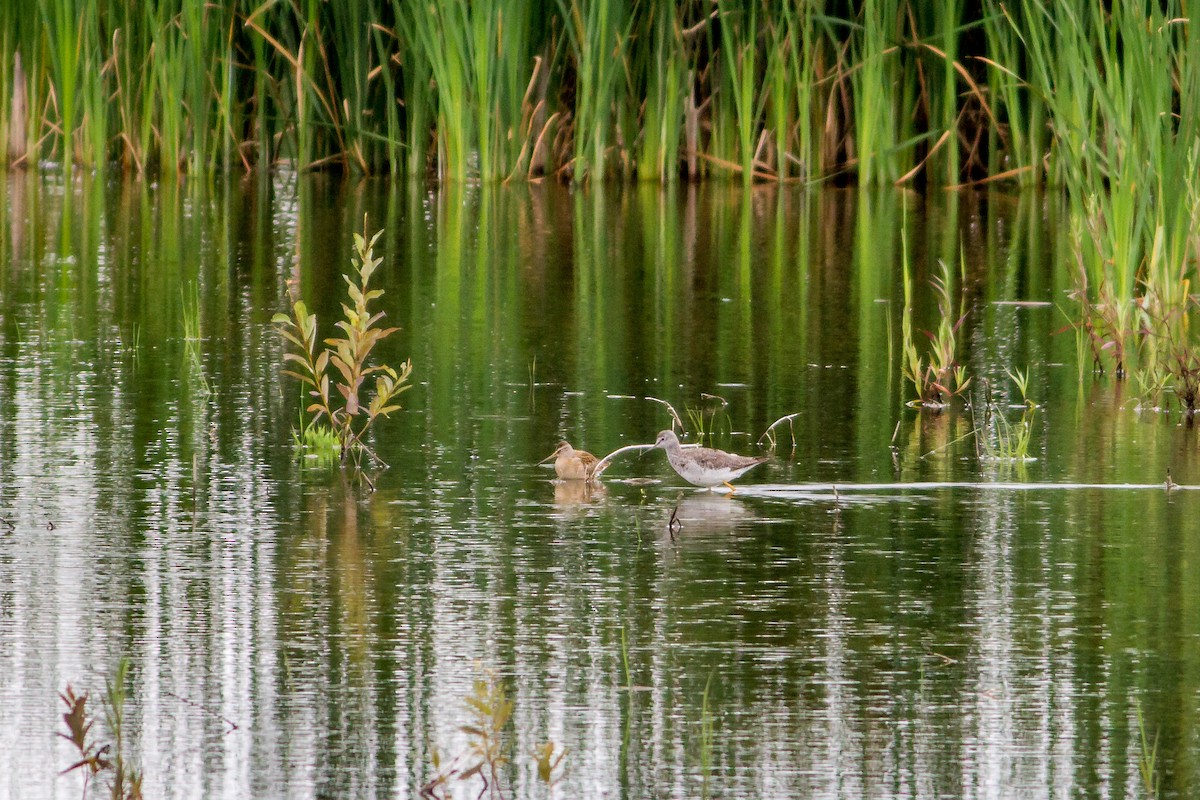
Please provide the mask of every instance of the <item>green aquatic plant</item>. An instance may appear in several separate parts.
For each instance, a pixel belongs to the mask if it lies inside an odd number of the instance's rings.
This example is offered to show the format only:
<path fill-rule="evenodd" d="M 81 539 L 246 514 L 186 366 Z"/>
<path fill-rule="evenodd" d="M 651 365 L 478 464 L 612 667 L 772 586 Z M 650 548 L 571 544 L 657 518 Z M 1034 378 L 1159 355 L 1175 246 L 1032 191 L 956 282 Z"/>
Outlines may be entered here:
<path fill-rule="evenodd" d="M 622 79 L 628 60 L 627 49 L 632 39 L 631 32 L 634 16 L 628 4 L 611 0 L 556 0 L 575 73 L 575 94 L 573 134 L 574 150 L 569 165 L 572 180 L 577 182 L 602 180 L 606 175 L 612 130 L 612 110 L 619 102 L 625 83 Z"/>
<path fill-rule="evenodd" d="M 1005 371 L 1014 384 L 1022 400 L 1023 411 L 1020 420 L 1015 423 L 1010 421 L 1004 409 L 992 398 L 990 383 L 982 380 L 984 417 L 983 423 L 976 428 L 977 440 L 980 444 L 980 455 L 986 461 L 1016 463 L 1033 460 L 1029 455 L 1034 419 L 1037 407 L 1027 396 L 1028 374 L 1021 371 Z"/>
<path fill-rule="evenodd" d="M 203 338 L 201 324 L 200 299 L 198 283 L 193 282 L 181 290 L 181 295 L 184 353 L 190 379 L 193 380 L 200 395 L 211 395 L 211 387 L 205 374 L 202 350 Z"/>
<path fill-rule="evenodd" d="M 1200 355 L 1190 342 L 1185 342 L 1177 347 L 1166 369 L 1174 388 L 1174 392 L 1182 407 L 1186 418 L 1190 420 L 1195 415 L 1200 397 Z"/>
<path fill-rule="evenodd" d="M 716 430 L 717 416 L 723 413 L 728 424 L 729 418 L 727 413 L 728 401 L 717 395 L 706 393 L 701 393 L 701 404 L 695 408 L 685 405 L 685 412 L 693 428 L 698 434 L 698 442 L 702 443 L 706 437 L 711 439 Z"/>
<path fill-rule="evenodd" d="M 551 789 L 562 779 L 562 765 L 567 753 L 566 749 L 550 740 L 532 749 L 531 755 L 534 760 L 539 780 Z"/>
<path fill-rule="evenodd" d="M 1152 742 L 1148 737 L 1145 725 L 1143 710 L 1140 702 L 1135 700 L 1139 740 L 1138 766 L 1144 789 L 1148 797 L 1156 799 L 1159 795 L 1159 776 L 1157 770 L 1158 737 L 1156 733 Z"/>
<path fill-rule="evenodd" d="M 951 268 L 943 261 L 939 261 L 941 274 L 930 279 L 937 303 L 938 323 L 935 332 L 923 331 L 929 343 L 923 354 L 913 330 L 913 283 L 905 244 L 903 270 L 904 304 L 902 315 L 902 369 L 904 377 L 914 386 L 918 397 L 908 405 L 934 409 L 944 408 L 955 397 L 967 389 L 971 381 L 962 365 L 957 364 L 958 333 L 966 317 L 965 301 L 961 299 L 956 308 L 952 294 L 953 278 Z"/>
<path fill-rule="evenodd" d="M 1178 294 L 1162 283 L 1147 283 L 1143 294 L 1134 305 L 1138 330 L 1138 366 L 1134 375 L 1144 407 L 1162 410 L 1164 404 L 1160 396 L 1173 390 L 1189 422 L 1195 414 L 1200 397 L 1200 355 L 1191 332 L 1192 317 L 1198 305 L 1188 292 L 1190 281 L 1184 278 L 1179 283 Z"/>
<path fill-rule="evenodd" d="M 62 716 L 68 732 L 56 734 L 72 744 L 77 752 L 77 761 L 63 770 L 63 774 L 81 770 L 84 777 L 82 797 L 86 799 L 91 780 L 105 775 L 108 780 L 108 796 L 114 800 L 142 800 L 142 773 L 128 758 L 126 739 L 125 706 L 129 667 L 129 658 L 122 658 L 118 663 L 115 674 L 106 680 L 106 687 L 102 702 L 105 725 L 109 739 L 102 744 L 94 734 L 96 719 L 87 709 L 88 693 L 77 694 L 69 683 L 60 696 L 67 708 Z"/>
<path fill-rule="evenodd" d="M 367 240 L 364 218 L 364 234 L 354 234 L 353 277 L 345 275 L 350 303 L 342 303 L 343 317 L 336 324 L 342 335 L 323 339 L 324 348 L 318 345 L 317 318 L 300 299 L 292 304 L 292 316 L 277 313 L 272 319 L 294 351 L 284 354 L 285 361 L 295 367 L 283 370 L 284 374 L 299 380 L 313 400 L 305 409 L 315 423 L 325 422 L 337 438 L 342 464 L 350 457 L 358 467 L 364 452 L 380 464 L 384 463 L 363 439 L 376 419 L 401 409 L 396 398 L 410 387 L 408 383 L 412 370 L 411 360 L 406 360 L 398 370 L 386 364 L 373 364 L 371 358 L 373 347 L 399 329 L 380 326 L 384 313 L 370 311 L 370 303 L 383 295 L 383 290 L 369 289 L 370 278 L 383 259 L 374 257 L 373 249 L 383 230 Z M 364 385 L 372 375 L 375 382 L 363 398 Z"/>
<path fill-rule="evenodd" d="M 328 423 L 306 418 L 304 410 L 299 409 L 299 425 L 293 432 L 293 441 L 298 454 L 308 458 L 323 466 L 334 464 L 341 459 L 341 442 L 339 436 Z"/>
<path fill-rule="evenodd" d="M 437 747 L 432 750 L 433 777 L 420 788 L 421 797 L 441 800 L 448 798 L 452 781 L 481 781 L 483 785 L 476 796 L 503 799 L 505 795 L 501 783 L 502 774 L 509 762 L 506 731 L 512 718 L 515 705 L 494 670 L 483 670 L 473 683 L 471 693 L 464 699 L 470 721 L 458 729 L 468 737 L 464 751 L 446 761 Z M 530 753 L 536 767 L 538 778 L 550 788 L 561 779 L 561 769 L 567 750 L 548 740 Z"/>

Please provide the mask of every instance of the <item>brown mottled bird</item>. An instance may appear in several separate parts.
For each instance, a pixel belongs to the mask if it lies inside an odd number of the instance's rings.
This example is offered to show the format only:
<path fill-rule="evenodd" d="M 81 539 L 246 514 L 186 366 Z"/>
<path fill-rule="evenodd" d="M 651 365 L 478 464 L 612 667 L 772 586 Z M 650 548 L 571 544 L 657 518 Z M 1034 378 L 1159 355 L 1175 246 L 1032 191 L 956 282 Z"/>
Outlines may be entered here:
<path fill-rule="evenodd" d="M 739 477 L 750 469 L 769 460 L 769 456 L 753 457 L 737 455 L 715 449 L 700 447 L 683 448 L 673 430 L 664 430 L 658 434 L 654 447 L 666 450 L 668 461 L 674 470 L 689 483 L 710 489 L 722 484 L 734 491 L 731 481 Z"/>
<path fill-rule="evenodd" d="M 564 480 L 578 480 L 589 481 L 593 480 L 593 471 L 598 459 L 592 454 L 586 451 L 574 449 L 566 440 L 560 442 L 556 450 L 539 463 L 543 463 L 553 458 L 555 470 L 557 477 Z"/>

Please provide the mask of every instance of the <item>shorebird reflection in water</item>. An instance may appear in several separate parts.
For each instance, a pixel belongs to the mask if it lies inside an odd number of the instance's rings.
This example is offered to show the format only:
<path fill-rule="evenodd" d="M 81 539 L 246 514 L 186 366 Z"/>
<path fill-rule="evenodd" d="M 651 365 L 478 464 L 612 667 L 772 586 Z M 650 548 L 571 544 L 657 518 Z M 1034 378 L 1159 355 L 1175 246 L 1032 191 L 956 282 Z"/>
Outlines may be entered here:
<path fill-rule="evenodd" d="M 751 457 L 728 453 L 717 449 L 698 447 L 683 448 L 673 430 L 665 430 L 659 433 L 654 446 L 666 451 L 668 461 L 674 470 L 688 482 L 711 490 L 718 485 L 726 485 L 733 493 L 734 489 L 730 482 L 752 468 L 769 460 L 769 456 Z"/>
<path fill-rule="evenodd" d="M 556 475 L 560 480 L 575 480 L 592 481 L 594 468 L 597 462 L 597 458 L 587 451 L 574 449 L 566 440 L 560 442 L 556 450 L 539 463 L 543 463 L 553 458 Z"/>

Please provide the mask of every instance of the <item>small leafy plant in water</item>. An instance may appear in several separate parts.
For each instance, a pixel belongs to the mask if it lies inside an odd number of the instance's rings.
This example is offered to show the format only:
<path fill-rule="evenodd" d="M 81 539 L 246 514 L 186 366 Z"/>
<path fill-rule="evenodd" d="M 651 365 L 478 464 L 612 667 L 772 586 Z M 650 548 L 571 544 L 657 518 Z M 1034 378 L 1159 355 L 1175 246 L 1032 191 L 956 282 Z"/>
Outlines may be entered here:
<path fill-rule="evenodd" d="M 1152 741 L 1147 735 L 1142 707 L 1140 702 L 1135 700 L 1139 739 L 1139 770 L 1147 797 L 1152 798 L 1158 798 L 1160 785 L 1157 767 L 1157 758 L 1158 738 L 1157 731 Z"/>
<path fill-rule="evenodd" d="M 93 733 L 96 718 L 87 710 L 88 693 L 77 694 L 69 683 L 60 696 L 67 708 L 63 716 L 68 732 L 57 734 L 69 742 L 77 749 L 77 761 L 63 770 L 63 774 L 81 770 L 84 778 L 82 798 L 87 798 L 91 780 L 103 776 L 108 779 L 108 796 L 115 800 L 142 800 L 142 773 L 128 760 L 125 743 L 124 709 L 129 663 L 128 658 L 122 658 L 113 677 L 106 680 L 106 688 L 103 700 L 103 712 L 110 741 L 101 744 Z"/>
<path fill-rule="evenodd" d="M 420 790 L 421 797 L 436 800 L 446 799 L 452 781 L 481 781 L 483 785 L 476 796 L 503 799 L 505 795 L 501 786 L 501 774 L 510 761 L 507 754 L 505 731 L 512 717 L 513 703 L 493 670 L 487 670 L 474 681 L 472 690 L 465 701 L 471 721 L 459 728 L 467 737 L 467 744 L 463 752 L 448 761 L 444 761 L 437 747 L 433 749 L 432 760 L 434 775 Z M 561 767 L 567 751 L 551 741 L 534 748 L 530 754 L 536 766 L 538 777 L 549 789 L 561 779 Z"/>
<path fill-rule="evenodd" d="M 399 409 L 396 397 L 410 388 L 411 360 L 406 360 L 398 370 L 386 364 L 372 364 L 370 357 L 375 345 L 399 329 L 382 327 L 383 312 L 372 312 L 369 305 L 383 294 L 383 290 L 369 289 L 370 279 L 383 259 L 375 257 L 373 248 L 383 231 L 378 231 L 368 241 L 364 218 L 364 234 L 354 234 L 353 276 L 346 274 L 349 302 L 342 304 L 343 318 L 335 324 L 342 334 L 324 339 L 322 348 L 318 343 L 317 319 L 301 299 L 294 299 L 291 316 L 277 313 L 273 320 L 293 350 L 283 356 L 292 369 L 284 369 L 284 373 L 300 381 L 314 400 L 303 410 L 312 417 L 296 440 L 303 446 L 325 447 L 331 437 L 336 441 L 342 465 L 350 458 L 358 468 L 364 453 L 386 466 L 363 439 L 376 419 Z M 374 385 L 363 398 L 364 383 L 373 376 Z"/>
<path fill-rule="evenodd" d="M 1182 291 L 1186 299 L 1172 302 L 1159 288 L 1148 286 L 1135 305 L 1137 328 L 1138 357 L 1137 368 L 1131 371 L 1139 393 L 1139 410 L 1166 411 L 1164 396 L 1172 391 L 1181 405 L 1187 424 L 1192 424 L 1200 399 L 1200 354 L 1190 333 L 1193 313 L 1199 306 L 1187 291 L 1189 283 L 1185 279 L 1182 283 Z"/>
<path fill-rule="evenodd" d="M 1028 374 L 1018 371 L 1006 371 L 1020 393 L 1024 409 L 1020 421 L 1015 424 L 1008 419 L 1004 410 L 992 398 L 990 385 L 983 380 L 984 402 L 984 422 L 976 431 L 980 444 L 981 456 L 984 460 L 998 462 L 1024 462 L 1034 460 L 1028 455 L 1037 405 L 1027 398 Z"/>
<path fill-rule="evenodd" d="M 1186 419 L 1190 422 L 1194 417 L 1200 397 L 1200 354 L 1188 343 L 1180 346 L 1173 355 L 1173 359 L 1168 369 L 1174 381 L 1176 395 L 1182 405 Z"/>
<path fill-rule="evenodd" d="M 323 465 L 331 465 L 340 461 L 341 455 L 341 443 L 337 434 L 327 423 L 307 419 L 302 408 L 299 414 L 299 425 L 293 432 L 293 441 L 298 454 L 316 463 Z"/>
<path fill-rule="evenodd" d="M 731 427 L 727 410 L 728 401 L 717 395 L 702 392 L 700 405 L 696 408 L 685 407 L 685 411 L 694 430 L 698 432 L 698 441 L 702 443 L 706 437 L 711 440 L 716 431 L 718 414 L 724 414 L 726 424 Z"/>
<path fill-rule="evenodd" d="M 905 246 L 903 270 L 904 304 L 902 317 L 903 375 L 916 389 L 918 397 L 907 405 L 937 409 L 944 408 L 953 397 L 965 391 L 971 382 L 964 368 L 956 363 L 957 334 L 967 315 L 961 301 L 956 312 L 952 296 L 952 276 L 950 268 L 944 261 L 940 261 L 941 275 L 931 279 L 938 306 L 938 326 L 935 332 L 922 331 L 929 341 L 927 354 L 923 356 L 918 348 L 912 321 L 913 295 L 912 279 Z"/>
<path fill-rule="evenodd" d="M 181 303 L 185 357 L 189 379 L 193 381 L 198 395 L 203 396 L 211 395 L 212 391 L 204 372 L 202 349 L 202 338 L 199 284 L 194 282 L 181 290 Z"/>

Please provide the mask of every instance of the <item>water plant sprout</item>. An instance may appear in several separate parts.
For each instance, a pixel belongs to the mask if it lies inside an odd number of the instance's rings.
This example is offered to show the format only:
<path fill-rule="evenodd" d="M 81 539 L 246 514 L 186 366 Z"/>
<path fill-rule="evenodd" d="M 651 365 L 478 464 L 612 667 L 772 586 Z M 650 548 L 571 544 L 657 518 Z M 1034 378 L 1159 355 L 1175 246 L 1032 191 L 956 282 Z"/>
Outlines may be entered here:
<path fill-rule="evenodd" d="M 350 303 L 342 303 L 343 317 L 336 324 L 342 335 L 323 339 L 323 347 L 318 346 L 317 319 L 301 299 L 292 303 L 292 315 L 276 314 L 273 321 L 293 350 L 284 354 L 286 364 L 295 365 L 283 373 L 299 380 L 313 400 L 303 411 L 313 415 L 301 441 L 328 439 L 316 432 L 310 437 L 308 432 L 312 424 L 327 424 L 339 444 L 341 463 L 351 458 L 355 466 L 360 466 L 363 453 L 385 466 L 383 461 L 365 441 L 366 434 L 377 418 L 399 410 L 398 396 L 411 387 L 408 383 L 412 370 L 411 360 L 406 360 L 398 370 L 386 364 L 373 364 L 370 357 L 375 345 L 399 329 L 381 327 L 383 312 L 371 312 L 370 303 L 383 295 L 383 290 L 369 288 L 370 279 L 383 259 L 375 257 L 373 248 L 383 231 L 367 239 L 367 222 L 364 216 L 364 233 L 354 235 L 353 276 L 345 275 Z M 375 384 L 361 397 L 367 379 L 373 376 Z M 337 376 L 336 381 L 331 381 L 331 372 Z"/>
<path fill-rule="evenodd" d="M 970 384 L 965 368 L 957 362 L 958 332 L 967 316 L 965 301 L 961 297 L 956 309 L 952 295 L 953 273 L 945 261 L 939 261 L 940 274 L 930 279 L 937 303 L 937 329 L 933 332 L 924 331 L 928 346 L 923 356 L 913 329 L 913 283 L 905 243 L 903 253 L 903 269 L 904 305 L 902 315 L 902 371 L 904 376 L 915 388 L 918 396 L 907 405 L 933 409 L 945 408 L 952 398 L 964 392 Z"/>

